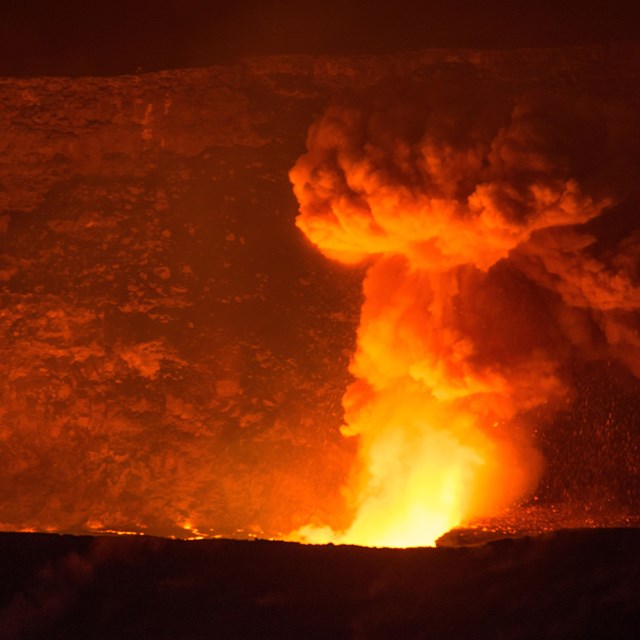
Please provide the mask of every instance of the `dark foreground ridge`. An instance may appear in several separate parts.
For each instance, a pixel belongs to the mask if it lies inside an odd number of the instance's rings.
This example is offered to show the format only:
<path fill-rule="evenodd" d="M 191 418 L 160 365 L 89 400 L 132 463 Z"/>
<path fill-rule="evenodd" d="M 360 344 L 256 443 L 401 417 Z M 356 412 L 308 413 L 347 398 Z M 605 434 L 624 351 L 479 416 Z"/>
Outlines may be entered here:
<path fill-rule="evenodd" d="M 86 537 L 8 533 L 0 533 L 0 562 L 4 572 L 0 587 L 0 637 L 4 640 L 19 638 L 101 639 L 132 638 L 184 640 L 207 638 L 368 638 L 620 638 L 636 637 L 640 628 L 640 529 L 594 529 L 561 531 L 536 537 L 500 540 L 474 547 L 393 550 L 340 546 L 310 546 L 281 542 L 220 540 L 184 541 L 145 537 Z"/>

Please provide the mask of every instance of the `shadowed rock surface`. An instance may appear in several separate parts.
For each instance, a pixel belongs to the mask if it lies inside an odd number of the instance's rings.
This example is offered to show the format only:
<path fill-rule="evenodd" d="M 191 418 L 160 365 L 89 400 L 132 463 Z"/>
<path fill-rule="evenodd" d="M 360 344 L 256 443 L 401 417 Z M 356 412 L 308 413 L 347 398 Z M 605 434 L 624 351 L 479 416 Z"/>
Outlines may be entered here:
<path fill-rule="evenodd" d="M 3 640 L 32 639 L 121 639 L 134 637 L 191 640 L 203 638 L 239 639 L 260 638 L 407 639 L 452 637 L 457 639 L 634 638 L 640 630 L 640 597 L 637 586 L 640 575 L 640 530 L 568 530 L 534 538 L 508 539 L 475 547 L 399 550 L 346 547 L 314 547 L 269 541 L 177 541 L 147 538 L 102 538 L 0 533 L 0 560 L 4 569 L 0 589 L 0 636 Z"/>

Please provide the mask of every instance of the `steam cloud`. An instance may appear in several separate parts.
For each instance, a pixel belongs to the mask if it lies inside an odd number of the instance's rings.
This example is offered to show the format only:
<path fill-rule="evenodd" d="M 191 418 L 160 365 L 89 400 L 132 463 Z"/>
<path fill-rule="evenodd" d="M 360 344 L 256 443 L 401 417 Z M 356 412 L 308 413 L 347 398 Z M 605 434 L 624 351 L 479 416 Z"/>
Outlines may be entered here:
<path fill-rule="evenodd" d="M 345 393 L 345 436 L 359 436 L 359 464 L 347 489 L 355 514 L 351 529 L 341 533 L 310 526 L 297 533 L 304 539 L 392 545 L 428 544 L 446 530 L 474 516 L 490 514 L 533 491 L 543 464 L 523 425 L 527 410 L 552 405 L 568 391 L 561 367 L 573 358 L 618 359 L 640 377 L 640 257 L 640 231 L 635 221 L 637 157 L 632 140 L 639 140 L 637 115 L 623 107 L 583 97 L 532 95 L 516 98 L 493 95 L 479 87 L 443 85 L 438 87 L 393 87 L 371 98 L 329 108 L 309 130 L 306 152 L 289 173 L 301 208 L 296 224 L 327 257 L 349 264 L 368 264 L 357 349 L 349 368 L 356 380 Z"/>

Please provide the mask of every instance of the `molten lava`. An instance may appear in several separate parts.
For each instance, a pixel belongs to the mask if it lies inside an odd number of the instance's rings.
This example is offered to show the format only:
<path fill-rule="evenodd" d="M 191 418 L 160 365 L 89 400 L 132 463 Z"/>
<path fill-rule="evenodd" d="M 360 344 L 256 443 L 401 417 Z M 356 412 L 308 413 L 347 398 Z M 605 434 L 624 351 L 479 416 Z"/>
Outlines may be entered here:
<path fill-rule="evenodd" d="M 522 331 L 521 320 L 537 325 L 535 304 L 524 310 L 504 282 L 516 271 L 509 258 L 514 251 L 535 253 L 540 243 L 531 240 L 591 221 L 613 202 L 609 194 L 592 186 L 582 165 L 580 136 L 595 126 L 593 112 L 564 104 L 525 99 L 493 112 L 452 91 L 429 97 L 418 91 L 402 101 L 386 97 L 365 106 L 331 107 L 309 132 L 308 150 L 289 173 L 300 205 L 299 228 L 328 257 L 349 264 L 368 264 L 357 344 L 349 370 L 356 379 L 344 395 L 345 436 L 358 438 L 358 460 L 344 494 L 354 515 L 347 531 L 336 531 L 326 526 L 306 525 L 293 534 L 294 539 L 315 543 L 339 542 L 378 546 L 429 546 L 446 531 L 472 518 L 494 514 L 534 490 L 543 464 L 522 421 L 525 413 L 562 396 L 566 388 L 559 374 L 558 337 L 553 329 Z"/>

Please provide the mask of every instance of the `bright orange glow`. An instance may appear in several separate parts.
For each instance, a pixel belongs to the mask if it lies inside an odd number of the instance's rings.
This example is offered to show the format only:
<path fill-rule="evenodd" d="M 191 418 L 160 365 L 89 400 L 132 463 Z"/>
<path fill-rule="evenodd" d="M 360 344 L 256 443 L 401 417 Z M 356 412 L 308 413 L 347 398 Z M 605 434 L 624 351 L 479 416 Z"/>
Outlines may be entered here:
<path fill-rule="evenodd" d="M 431 545 L 445 532 L 471 518 L 493 514 L 535 489 L 542 461 L 526 434 L 515 426 L 517 416 L 563 392 L 553 357 L 542 348 L 502 346 L 501 327 L 509 328 L 508 318 L 495 327 L 464 315 L 465 297 L 474 296 L 469 280 L 482 287 L 491 269 L 539 230 L 583 222 L 599 214 L 609 200 L 592 198 L 572 176 L 567 161 L 552 156 L 553 131 L 533 106 L 517 105 L 502 126 L 489 126 L 458 100 L 445 105 L 443 114 L 427 102 L 414 111 L 394 109 L 331 109 L 310 130 L 307 155 L 302 156 L 290 174 L 301 209 L 296 224 L 327 256 L 348 264 L 368 261 L 356 352 L 349 367 L 356 380 L 344 395 L 345 436 L 359 438 L 358 460 L 345 494 L 355 516 L 345 532 L 308 524 L 291 535 L 294 539 L 315 543 L 334 542 L 397 547 Z M 497 301 L 488 296 L 473 309 L 489 308 Z M 483 344 L 492 341 L 497 345 L 492 351 Z"/>
<path fill-rule="evenodd" d="M 426 296 L 427 274 L 398 270 L 397 260 L 382 260 L 370 269 L 365 285 L 366 298 L 359 335 L 359 347 L 350 370 L 360 379 L 349 388 L 344 399 L 346 424 L 342 432 L 347 436 L 359 436 L 359 471 L 349 489 L 356 506 L 356 516 L 347 532 L 334 532 L 325 527 L 304 527 L 295 535 L 299 540 L 320 543 L 331 542 L 400 547 L 432 545 L 439 536 L 471 517 L 496 512 L 534 487 L 540 467 L 540 457 L 524 439 L 516 444 L 503 439 L 495 425 L 513 414 L 513 393 L 505 378 L 495 372 L 473 372 L 463 361 L 472 346 L 455 334 L 436 330 L 433 309 L 445 305 L 453 290 L 441 287 L 439 295 Z"/>

